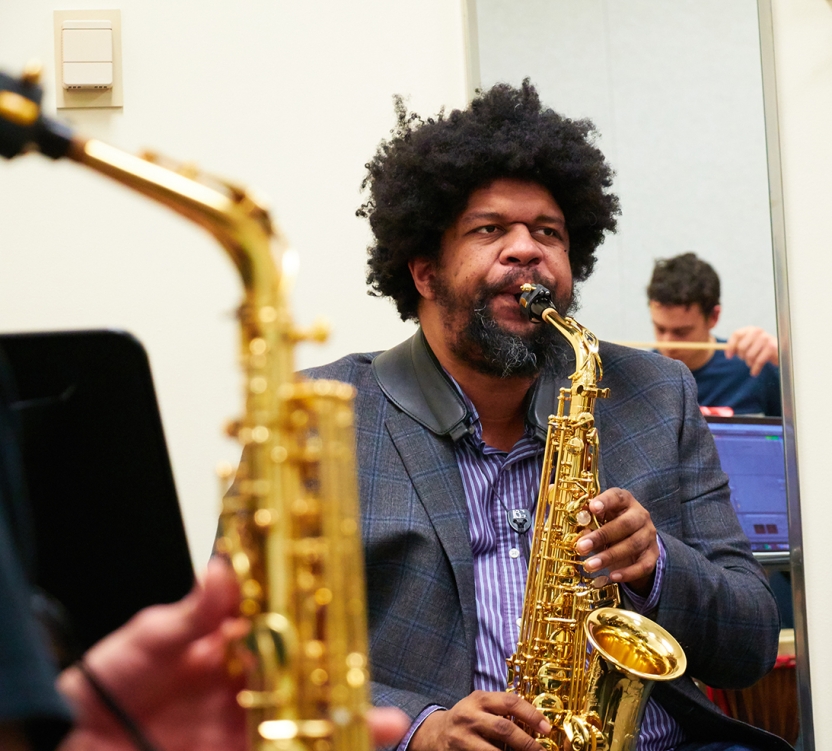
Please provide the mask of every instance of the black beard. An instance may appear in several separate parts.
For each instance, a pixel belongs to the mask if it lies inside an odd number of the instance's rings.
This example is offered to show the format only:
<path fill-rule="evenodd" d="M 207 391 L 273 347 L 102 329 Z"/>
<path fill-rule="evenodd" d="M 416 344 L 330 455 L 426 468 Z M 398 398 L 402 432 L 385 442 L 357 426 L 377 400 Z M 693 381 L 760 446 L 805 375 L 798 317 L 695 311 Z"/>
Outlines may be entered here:
<path fill-rule="evenodd" d="M 435 277 L 432 286 L 437 301 L 446 311 L 449 323 L 460 315 L 467 314 L 467 320 L 462 328 L 450 331 L 449 344 L 452 353 L 482 374 L 501 378 L 520 377 L 534 377 L 542 373 L 558 376 L 565 374 L 574 356 L 572 346 L 553 326 L 546 324 L 535 325 L 528 335 L 517 334 L 503 328 L 493 317 L 489 305 L 494 296 L 510 285 L 519 281 L 547 284 L 527 271 L 522 273 L 514 272 L 497 284 L 481 288 L 473 300 L 464 300 L 449 289 L 441 279 Z M 558 295 L 554 301 L 556 310 L 564 317 L 576 308 L 571 290 L 568 295 Z"/>

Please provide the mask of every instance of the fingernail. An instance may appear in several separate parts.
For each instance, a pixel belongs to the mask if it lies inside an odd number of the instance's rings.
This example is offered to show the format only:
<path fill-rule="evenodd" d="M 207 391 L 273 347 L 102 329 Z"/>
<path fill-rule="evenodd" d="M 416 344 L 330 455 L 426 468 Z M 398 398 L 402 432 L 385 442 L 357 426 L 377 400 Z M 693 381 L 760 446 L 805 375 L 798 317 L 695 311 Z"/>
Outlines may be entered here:
<path fill-rule="evenodd" d="M 550 723 L 544 720 L 539 723 L 538 728 L 538 732 L 544 735 L 548 735 L 552 731 L 552 727 Z"/>
<path fill-rule="evenodd" d="M 586 538 L 579 540 L 576 544 L 576 550 L 580 553 L 587 553 L 592 550 L 593 544 L 591 540 Z"/>
<path fill-rule="evenodd" d="M 600 558 L 596 557 L 588 559 L 583 565 L 587 571 L 593 571 L 601 567 L 601 562 Z"/>
<path fill-rule="evenodd" d="M 604 510 L 604 506 L 603 503 L 597 500 L 590 501 L 590 508 L 594 513 L 598 513 Z"/>

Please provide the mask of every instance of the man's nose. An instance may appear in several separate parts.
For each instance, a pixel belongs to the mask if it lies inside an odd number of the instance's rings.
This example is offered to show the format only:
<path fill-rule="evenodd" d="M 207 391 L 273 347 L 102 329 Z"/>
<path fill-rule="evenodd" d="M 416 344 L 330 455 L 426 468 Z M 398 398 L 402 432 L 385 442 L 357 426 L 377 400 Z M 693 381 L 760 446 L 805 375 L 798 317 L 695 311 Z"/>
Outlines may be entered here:
<path fill-rule="evenodd" d="M 501 262 L 508 265 L 536 265 L 543 259 L 542 249 L 536 241 L 525 224 L 512 224 L 506 236 L 506 241 L 501 254 Z"/>

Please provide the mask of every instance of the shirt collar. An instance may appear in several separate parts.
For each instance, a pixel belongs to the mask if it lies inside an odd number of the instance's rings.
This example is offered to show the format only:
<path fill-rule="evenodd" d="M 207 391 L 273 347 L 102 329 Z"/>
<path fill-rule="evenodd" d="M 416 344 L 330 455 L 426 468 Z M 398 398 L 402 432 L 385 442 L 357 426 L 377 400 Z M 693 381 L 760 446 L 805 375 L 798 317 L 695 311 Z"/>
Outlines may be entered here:
<path fill-rule="evenodd" d="M 469 434 L 471 426 L 480 421 L 472 404 L 444 370 L 431 350 L 420 327 L 410 339 L 375 357 L 371 366 L 377 383 L 386 396 L 403 411 L 426 428 L 438 435 L 450 437 L 455 441 Z M 527 427 L 539 440 L 545 440 L 548 427 L 548 418 L 557 402 L 560 384 L 555 378 L 544 374 L 539 377 L 532 388 L 526 420 Z"/>

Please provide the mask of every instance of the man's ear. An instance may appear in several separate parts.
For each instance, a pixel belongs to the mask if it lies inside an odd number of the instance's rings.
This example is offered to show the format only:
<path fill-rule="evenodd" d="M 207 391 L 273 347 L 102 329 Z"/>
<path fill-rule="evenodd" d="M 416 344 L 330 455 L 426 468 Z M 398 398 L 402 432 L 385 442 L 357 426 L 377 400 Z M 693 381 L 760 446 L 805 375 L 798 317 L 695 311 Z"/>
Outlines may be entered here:
<path fill-rule="evenodd" d="M 709 331 L 714 328 L 717 324 L 721 313 L 721 305 L 717 304 L 707 318 L 707 326 Z"/>
<path fill-rule="evenodd" d="M 433 260 L 425 257 L 417 257 L 409 261 L 408 266 L 416 288 L 422 298 L 430 300 L 434 299 L 432 284 L 435 274 L 435 266 Z"/>

